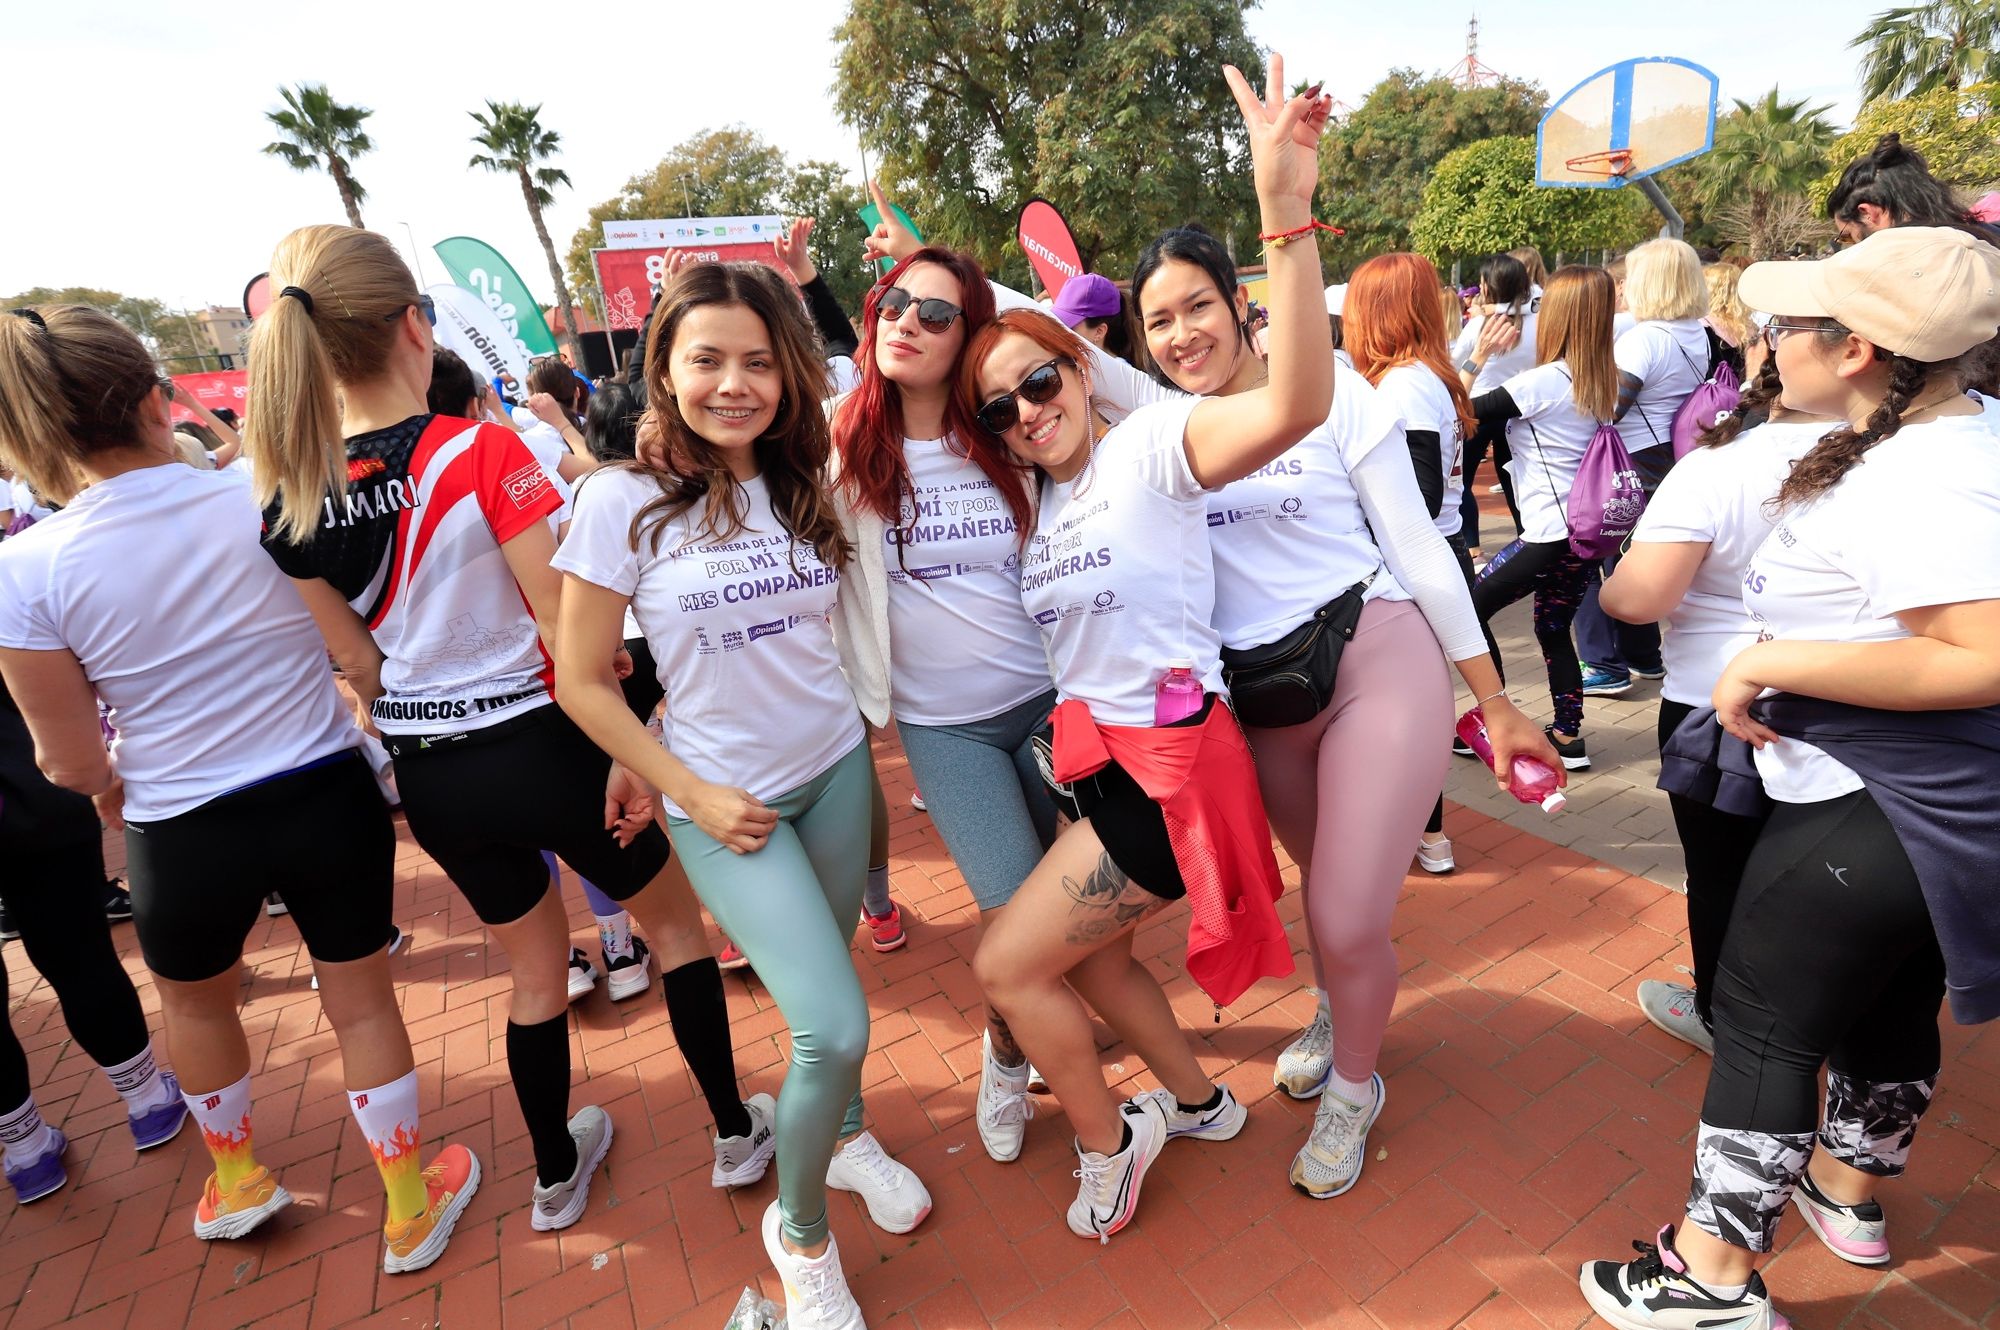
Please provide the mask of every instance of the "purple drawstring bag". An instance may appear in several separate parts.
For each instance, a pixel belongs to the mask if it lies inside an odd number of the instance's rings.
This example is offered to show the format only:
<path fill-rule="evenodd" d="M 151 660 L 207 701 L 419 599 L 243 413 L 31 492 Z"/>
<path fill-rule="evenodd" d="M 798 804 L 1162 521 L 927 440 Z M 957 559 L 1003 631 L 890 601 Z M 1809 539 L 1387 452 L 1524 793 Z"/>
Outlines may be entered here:
<path fill-rule="evenodd" d="M 1742 396 L 1736 372 L 1726 363 L 1719 363 L 1710 377 L 1696 387 L 1676 413 L 1671 424 L 1670 434 L 1675 460 L 1679 460 L 1695 447 L 1701 434 L 1715 424 L 1720 417 L 1737 409 Z"/>
<path fill-rule="evenodd" d="M 1645 509 L 1647 498 L 1638 472 L 1615 425 L 1601 422 L 1589 441 L 1564 505 L 1559 502 L 1568 529 L 1570 550 L 1580 559 L 1596 561 L 1616 553 L 1631 535 Z M 1555 482 L 1532 422 L 1527 422 L 1553 490 Z"/>

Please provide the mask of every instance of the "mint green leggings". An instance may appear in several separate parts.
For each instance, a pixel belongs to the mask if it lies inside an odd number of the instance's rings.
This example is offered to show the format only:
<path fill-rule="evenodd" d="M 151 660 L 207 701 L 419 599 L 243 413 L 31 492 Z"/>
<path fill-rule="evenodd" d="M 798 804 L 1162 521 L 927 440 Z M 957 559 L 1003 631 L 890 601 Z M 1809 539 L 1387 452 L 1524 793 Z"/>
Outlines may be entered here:
<path fill-rule="evenodd" d="M 685 819 L 668 819 L 668 831 L 695 891 L 722 930 L 739 946 L 778 1005 L 792 1035 L 791 1063 L 777 1103 L 775 1147 L 784 1235 L 798 1246 L 817 1244 L 827 1233 L 826 1172 L 839 1139 L 862 1129 L 861 1071 L 869 1040 L 870 1015 L 851 956 L 851 938 L 860 916 L 870 838 L 871 760 L 865 739 L 814 781 L 767 802 L 781 817 L 763 849 L 739 856 Z"/>

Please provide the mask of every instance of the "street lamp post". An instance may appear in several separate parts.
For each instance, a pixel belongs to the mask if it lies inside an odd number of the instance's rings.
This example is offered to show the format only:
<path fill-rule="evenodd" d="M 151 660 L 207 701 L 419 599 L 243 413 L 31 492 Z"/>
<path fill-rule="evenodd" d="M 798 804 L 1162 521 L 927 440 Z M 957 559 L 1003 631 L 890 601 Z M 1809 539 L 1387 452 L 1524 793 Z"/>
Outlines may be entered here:
<path fill-rule="evenodd" d="M 683 188 L 685 215 L 691 218 L 694 216 L 688 184 L 690 173 L 679 173 L 677 177 Z"/>
<path fill-rule="evenodd" d="M 426 288 L 428 283 L 423 271 L 421 256 L 410 222 L 404 221 L 397 224 L 404 227 L 411 246 L 412 256 L 415 267 L 420 289 Z"/>

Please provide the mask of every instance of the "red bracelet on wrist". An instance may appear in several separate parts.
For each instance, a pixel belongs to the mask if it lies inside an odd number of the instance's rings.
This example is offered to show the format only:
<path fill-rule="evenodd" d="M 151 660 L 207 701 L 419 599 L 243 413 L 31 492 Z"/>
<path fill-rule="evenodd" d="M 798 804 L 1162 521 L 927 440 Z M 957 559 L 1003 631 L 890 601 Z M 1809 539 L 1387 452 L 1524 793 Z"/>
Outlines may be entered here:
<path fill-rule="evenodd" d="M 1345 232 L 1342 228 L 1316 220 L 1311 220 L 1306 224 L 1290 231 L 1259 234 L 1259 240 L 1270 246 L 1278 247 L 1316 231 L 1325 231 L 1337 236 L 1344 236 Z"/>

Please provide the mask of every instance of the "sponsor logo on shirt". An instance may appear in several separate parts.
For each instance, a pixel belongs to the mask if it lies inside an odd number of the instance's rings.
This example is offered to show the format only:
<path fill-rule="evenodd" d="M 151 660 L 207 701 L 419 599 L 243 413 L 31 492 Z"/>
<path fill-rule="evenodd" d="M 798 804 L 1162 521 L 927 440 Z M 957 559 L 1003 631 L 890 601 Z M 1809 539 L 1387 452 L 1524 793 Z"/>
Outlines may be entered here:
<path fill-rule="evenodd" d="M 824 622 L 828 619 L 825 613 L 817 611 L 788 615 L 788 622 L 790 626 L 795 627 L 808 622 Z"/>
<path fill-rule="evenodd" d="M 1058 616 L 1063 619 L 1067 619 L 1077 617 L 1083 613 L 1084 607 L 1081 602 L 1073 602 L 1060 607 L 1058 611 Z"/>
<path fill-rule="evenodd" d="M 538 462 L 530 461 L 502 480 L 501 487 L 508 499 L 518 507 L 526 507 L 526 501 L 541 491 L 550 488 L 546 473 Z"/>
<path fill-rule="evenodd" d="M 703 626 L 697 624 L 694 631 L 697 653 L 704 655 L 711 655 L 715 653 L 716 649 L 710 640 Z"/>
<path fill-rule="evenodd" d="M 748 629 L 748 641 L 754 641 L 764 637 L 786 632 L 788 625 L 784 619 L 753 625 Z"/>
<path fill-rule="evenodd" d="M 1038 624 L 1046 625 L 1055 622 L 1059 616 L 1056 610 L 1045 610 L 1035 614 L 1033 617 Z"/>
<path fill-rule="evenodd" d="M 1116 603 L 1116 593 L 1109 588 L 1096 593 L 1092 600 L 1093 608 L 1091 612 L 1094 616 L 1123 612 L 1126 606 Z"/>
<path fill-rule="evenodd" d="M 1227 519 L 1224 513 L 1220 512 L 1211 512 L 1207 514 L 1207 524 L 1212 527 L 1218 527 L 1224 525 Z"/>
<path fill-rule="evenodd" d="M 921 579 L 928 579 L 951 576 L 954 570 L 950 563 L 924 566 L 910 570 L 911 574 Z"/>
<path fill-rule="evenodd" d="M 740 649 L 745 645 L 743 633 L 732 630 L 726 630 L 721 634 L 723 651 L 732 651 Z"/>
<path fill-rule="evenodd" d="M 1230 523 L 1268 519 L 1271 515 L 1270 504 L 1258 504 L 1240 508 L 1232 508 L 1228 510 L 1228 519 Z"/>
<path fill-rule="evenodd" d="M 355 483 L 374 475 L 383 473 L 387 469 L 386 462 L 379 458 L 363 457 L 349 459 L 347 471 L 349 484 Z"/>
<path fill-rule="evenodd" d="M 1295 515 L 1299 513 L 1302 507 L 1302 501 L 1295 496 L 1287 498 L 1281 502 L 1280 507 L 1282 514 L 1289 515 Z"/>

